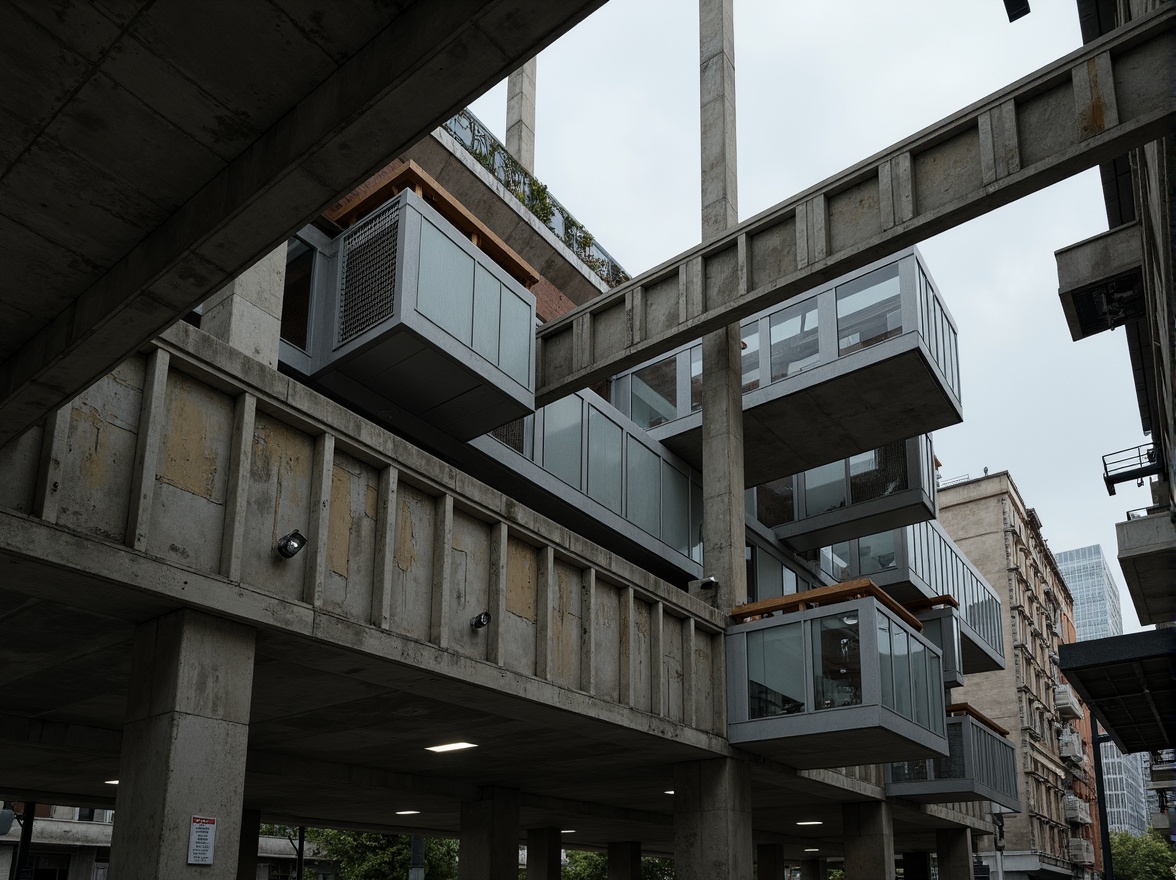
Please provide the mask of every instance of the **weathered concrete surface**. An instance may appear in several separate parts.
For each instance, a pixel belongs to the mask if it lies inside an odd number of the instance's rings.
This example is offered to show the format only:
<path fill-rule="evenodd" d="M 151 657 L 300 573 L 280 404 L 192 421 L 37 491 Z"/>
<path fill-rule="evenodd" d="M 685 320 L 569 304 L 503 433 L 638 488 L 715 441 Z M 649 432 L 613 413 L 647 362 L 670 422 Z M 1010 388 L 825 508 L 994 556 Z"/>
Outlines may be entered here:
<path fill-rule="evenodd" d="M 132 880 L 162 877 L 211 877 L 220 880 L 236 880 L 255 643 L 253 629 L 221 618 L 185 610 L 140 625 L 136 631 L 116 805 L 118 819 L 111 841 L 111 872 Z M 216 819 L 213 864 L 189 865 L 187 857 L 190 830 L 194 815 Z"/>
<path fill-rule="evenodd" d="M 461 809 L 461 827 L 459 861 L 459 880 L 518 880 L 519 792 L 510 789 L 494 788 L 486 791 L 479 800 L 464 802 Z"/>
<path fill-rule="evenodd" d="M 1176 581 L 1176 528 L 1166 510 L 1151 515 L 1116 523 L 1119 563 L 1141 625 L 1166 623 L 1176 619 L 1176 592 L 1172 589 Z"/>
<path fill-rule="evenodd" d="M 939 873 L 941 877 L 967 877 L 971 873 L 973 864 L 971 834 L 968 829 L 936 829 L 936 848 Z"/>
<path fill-rule="evenodd" d="M 535 114 L 537 58 L 531 58 L 510 74 L 508 82 L 505 146 L 510 154 L 530 173 L 534 174 L 535 146 Z"/>
<path fill-rule="evenodd" d="M 843 843 L 845 851 L 844 867 L 846 876 L 860 880 L 893 880 L 895 863 L 894 838 L 889 802 L 860 802 L 844 805 L 843 810 Z M 946 873 L 943 877 L 968 877 L 969 873 L 960 874 Z"/>
<path fill-rule="evenodd" d="M 200 325 L 202 330 L 273 368 L 277 368 L 286 267 L 286 243 L 284 242 L 224 287 L 205 303 Z"/>
<path fill-rule="evenodd" d="M 540 329 L 537 405 L 544 405 L 815 286 L 994 209 L 1168 133 L 1176 116 L 1167 74 L 1173 39 L 1171 23 L 1176 13 L 1168 3 L 1162 9 L 1100 39 L 917 134 L 675 258 Z M 713 263 L 734 263 L 736 284 L 708 287 L 702 283 Z M 593 327 L 625 327 L 629 333 L 595 333 Z"/>
<path fill-rule="evenodd" d="M 753 859 L 750 769 L 745 762 L 734 759 L 717 759 L 674 766 L 675 869 L 679 880 L 710 880 L 721 877 L 737 880 L 752 880 Z"/>
<path fill-rule="evenodd" d="M 328 4 L 287 4 L 280 15 L 264 0 L 246 0 L 209 9 L 166 3 L 110 12 L 103 7 L 77 5 L 62 13 L 38 4 L 5 7 L 0 25 L 5 93 L 0 143 L 0 267 L 9 284 L 0 318 L 0 443 L 17 435 L 74 396 L 394 156 L 599 6 L 602 0 L 555 4 L 532 0 L 425 0 L 409 4 L 377 4 L 345 13 Z"/>
<path fill-rule="evenodd" d="M 609 843 L 607 851 L 607 872 L 608 880 L 641 880 L 641 846 L 639 841 L 615 841 Z"/>
<path fill-rule="evenodd" d="M 561 880 L 561 829 L 557 827 L 528 829 L 526 837 L 527 862 L 526 867 L 526 880 Z"/>

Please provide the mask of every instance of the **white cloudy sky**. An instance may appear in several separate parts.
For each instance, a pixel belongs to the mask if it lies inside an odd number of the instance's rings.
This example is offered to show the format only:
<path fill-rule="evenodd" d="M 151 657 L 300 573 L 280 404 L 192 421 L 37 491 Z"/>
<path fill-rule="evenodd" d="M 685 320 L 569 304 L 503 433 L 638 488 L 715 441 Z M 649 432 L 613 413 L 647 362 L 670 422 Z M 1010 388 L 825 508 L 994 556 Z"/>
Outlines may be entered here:
<path fill-rule="evenodd" d="M 1101 480 L 1101 455 L 1143 443 L 1123 330 L 1071 342 L 1059 304 L 1053 251 L 1107 229 L 1097 170 L 1092 170 L 920 245 L 959 327 L 966 422 L 934 436 L 944 478 L 1008 469 L 1029 505 L 1036 508 L 1054 551 L 1100 543 L 1119 580 L 1126 632 L 1140 629 L 1116 563 L 1114 525 L 1127 510 L 1150 504 L 1150 493 L 1127 483 L 1109 498 Z M 1081 46 L 1075 0 L 1032 0 L 1032 14 L 1010 25 L 1001 0 L 735 0 L 739 194 L 740 218 L 746 219 Z M 613 0 L 538 57 L 536 174 L 631 274 L 637 275 L 700 241 L 697 6 L 694 0 Z M 473 110 L 500 138 L 504 135 L 505 83 L 474 103 Z"/>

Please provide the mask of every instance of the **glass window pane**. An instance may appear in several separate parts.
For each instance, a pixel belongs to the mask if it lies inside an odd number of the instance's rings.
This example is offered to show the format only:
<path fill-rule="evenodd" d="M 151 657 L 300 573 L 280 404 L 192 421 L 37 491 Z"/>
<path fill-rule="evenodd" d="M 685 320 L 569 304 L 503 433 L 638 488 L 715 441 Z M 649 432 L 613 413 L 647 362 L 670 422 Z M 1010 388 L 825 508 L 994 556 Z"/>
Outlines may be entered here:
<path fill-rule="evenodd" d="M 897 532 L 889 531 L 858 539 L 858 553 L 859 565 L 857 574 L 864 576 L 896 567 L 895 538 Z"/>
<path fill-rule="evenodd" d="M 913 718 L 908 640 L 908 633 L 897 625 L 892 624 L 892 634 L 895 710 L 905 717 Z"/>
<path fill-rule="evenodd" d="M 473 291 L 474 259 L 429 222 L 422 219 L 419 257 L 418 310 L 431 321 L 468 346 L 472 345 Z"/>
<path fill-rule="evenodd" d="M 883 614 L 878 614 L 878 645 L 880 661 L 880 672 L 882 704 L 893 709 L 895 705 L 894 698 L 893 672 L 891 640 L 889 619 Z"/>
<path fill-rule="evenodd" d="M 691 480 L 690 485 L 690 518 L 689 525 L 691 542 L 692 540 L 691 558 L 700 563 L 703 561 L 702 550 L 702 488 L 700 484 Z"/>
<path fill-rule="evenodd" d="M 280 329 L 281 338 L 303 350 L 307 350 L 310 299 L 315 250 L 297 238 L 289 239 L 287 250 L 287 259 Z"/>
<path fill-rule="evenodd" d="M 775 381 L 797 373 L 816 365 L 819 361 L 818 315 L 817 300 L 813 299 L 787 308 L 771 316 L 769 324 L 771 379 Z"/>
<path fill-rule="evenodd" d="M 805 698 L 802 624 L 796 623 L 752 631 L 747 634 L 747 647 L 749 714 L 751 719 L 805 712 Z"/>
<path fill-rule="evenodd" d="M 506 288 L 502 286 L 500 339 L 499 348 L 499 366 L 507 374 L 524 386 L 531 387 L 531 369 L 534 334 L 534 323 L 530 307 L 521 299 Z"/>
<path fill-rule="evenodd" d="M 522 418 L 512 421 L 492 431 L 491 435 L 507 446 L 529 459 L 533 461 L 534 415 L 528 415 Z"/>
<path fill-rule="evenodd" d="M 845 465 L 843 461 L 837 461 L 805 472 L 803 476 L 805 491 L 805 515 L 810 516 L 845 507 L 847 503 L 847 496 L 845 476 Z"/>
<path fill-rule="evenodd" d="M 742 389 L 745 393 L 760 387 L 760 343 L 759 322 L 757 321 L 741 329 L 741 339 Z"/>
<path fill-rule="evenodd" d="M 862 693 L 860 645 L 858 613 L 855 609 L 842 614 L 811 620 L 812 632 L 815 708 L 824 709 L 861 704 Z"/>
<path fill-rule="evenodd" d="M 794 521 L 794 501 L 793 476 L 761 485 L 756 488 L 756 517 L 765 525 L 772 527 Z"/>
<path fill-rule="evenodd" d="M 833 546 L 822 548 L 821 553 L 821 570 L 830 577 L 838 581 L 845 581 L 850 575 L 850 569 L 849 558 L 850 546 L 849 542 L 843 542 Z"/>
<path fill-rule="evenodd" d="M 906 460 L 906 442 L 901 441 L 854 456 L 849 459 L 850 479 L 850 503 L 858 503 L 890 495 L 908 487 Z"/>
<path fill-rule="evenodd" d="M 839 356 L 879 343 L 902 333 L 898 263 L 893 263 L 837 288 L 837 307 Z"/>
<path fill-rule="evenodd" d="M 659 535 L 660 525 L 660 485 L 659 457 L 631 435 L 628 439 L 628 455 L 627 508 L 629 520 L 653 536 Z"/>
<path fill-rule="evenodd" d="M 581 452 L 582 442 L 581 429 L 582 413 L 581 398 L 572 395 L 547 406 L 544 410 L 544 432 L 543 467 L 555 476 L 578 489 L 581 487 Z"/>
<path fill-rule="evenodd" d="M 689 520 L 689 482 L 686 476 L 671 465 L 662 460 L 662 540 L 683 554 L 688 554 L 690 549 Z"/>
<path fill-rule="evenodd" d="M 915 638 L 910 638 L 910 654 L 914 711 L 914 721 L 924 727 L 929 727 L 930 723 L 929 714 L 929 704 L 930 700 L 926 661 L 926 651 L 922 642 Z"/>
<path fill-rule="evenodd" d="M 695 412 L 701 410 L 702 406 L 702 349 L 700 345 L 691 348 L 689 352 L 690 376 L 690 411 Z"/>
<path fill-rule="evenodd" d="M 622 429 L 591 405 L 589 411 L 588 468 L 588 495 L 615 512 L 621 512 L 622 484 Z"/>
<path fill-rule="evenodd" d="M 783 593 L 782 573 L 783 569 L 782 564 L 774 556 L 757 548 L 756 559 L 757 563 L 756 592 L 756 600 L 760 600 L 780 597 Z"/>
<path fill-rule="evenodd" d="M 929 652 L 927 656 L 928 664 L 928 674 L 931 690 L 930 729 L 939 734 L 943 735 L 945 726 L 945 712 L 942 667 L 940 658 Z"/>
<path fill-rule="evenodd" d="M 633 373 L 631 377 L 631 419 L 641 427 L 650 428 L 677 418 L 677 390 L 676 357 L 669 357 Z"/>
<path fill-rule="evenodd" d="M 787 567 L 783 567 L 783 595 L 788 595 L 795 594 L 798 590 L 798 579 L 796 573 Z"/>
<path fill-rule="evenodd" d="M 473 348 L 480 355 L 496 365 L 499 361 L 499 335 L 500 305 L 502 297 L 500 282 L 483 266 L 477 264 L 475 268 L 474 292 Z"/>

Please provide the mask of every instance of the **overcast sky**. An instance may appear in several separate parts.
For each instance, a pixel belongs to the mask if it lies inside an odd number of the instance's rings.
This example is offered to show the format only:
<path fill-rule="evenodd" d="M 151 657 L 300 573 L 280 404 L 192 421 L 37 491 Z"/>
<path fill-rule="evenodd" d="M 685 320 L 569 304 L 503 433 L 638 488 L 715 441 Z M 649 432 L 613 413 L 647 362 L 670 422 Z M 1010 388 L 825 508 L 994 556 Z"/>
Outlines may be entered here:
<path fill-rule="evenodd" d="M 944 478 L 1009 470 L 1028 505 L 1037 509 L 1053 551 L 1100 543 L 1120 584 L 1125 632 L 1140 629 L 1118 566 L 1114 525 L 1127 510 L 1150 505 L 1150 492 L 1127 483 L 1109 498 L 1102 482 L 1101 455 L 1144 443 L 1122 329 L 1073 343 L 1059 305 L 1054 251 L 1108 229 L 1097 171 L 1092 170 L 919 245 L 959 327 L 965 422 L 934 435 Z M 1032 13 L 1010 25 L 1001 0 L 843 0 L 837 3 L 790 0 L 735 0 L 739 195 L 740 219 L 747 219 L 1081 46 L 1075 0 L 1032 0 Z M 695 0 L 612 0 L 538 57 L 535 174 L 631 274 L 637 275 L 699 242 L 698 21 Z M 505 135 L 505 82 L 474 103 L 472 110 L 501 138 Z"/>

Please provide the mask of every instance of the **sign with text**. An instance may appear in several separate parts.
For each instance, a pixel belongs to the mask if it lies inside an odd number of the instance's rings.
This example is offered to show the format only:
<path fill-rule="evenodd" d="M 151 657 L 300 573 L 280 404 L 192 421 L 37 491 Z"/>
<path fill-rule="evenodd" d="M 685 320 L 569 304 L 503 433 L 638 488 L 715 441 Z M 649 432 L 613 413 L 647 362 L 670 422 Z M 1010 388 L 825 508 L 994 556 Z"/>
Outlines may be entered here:
<path fill-rule="evenodd" d="M 211 817 L 192 816 L 191 823 L 187 864 L 192 865 L 209 865 L 213 864 L 217 818 Z"/>

